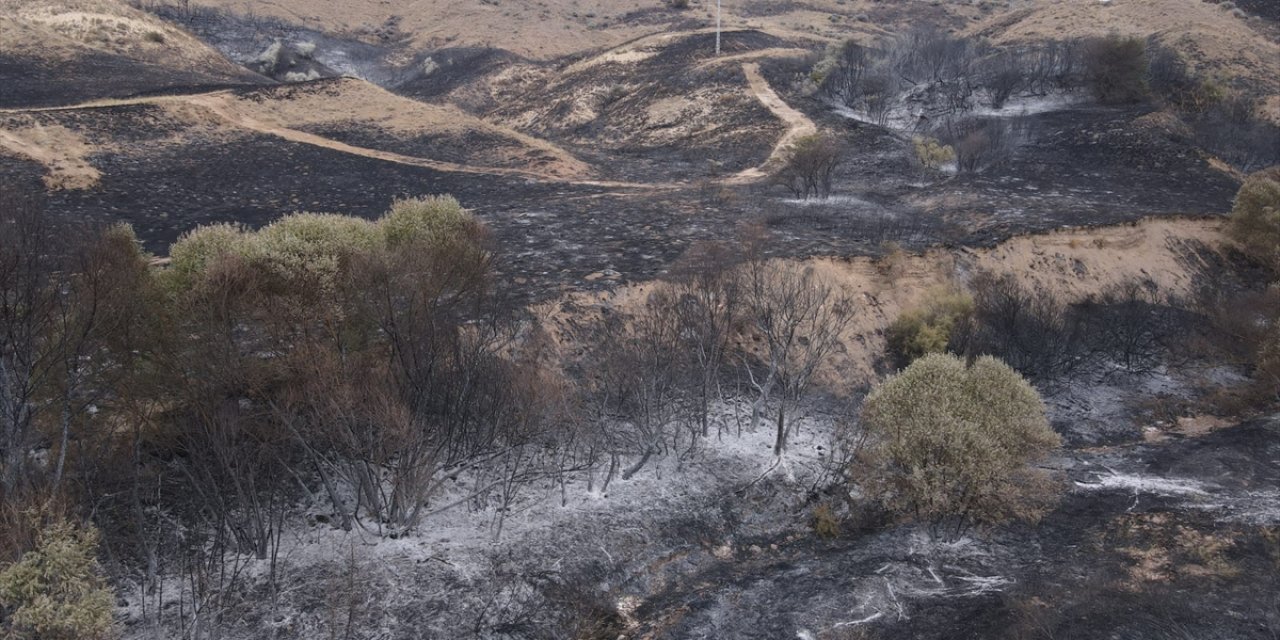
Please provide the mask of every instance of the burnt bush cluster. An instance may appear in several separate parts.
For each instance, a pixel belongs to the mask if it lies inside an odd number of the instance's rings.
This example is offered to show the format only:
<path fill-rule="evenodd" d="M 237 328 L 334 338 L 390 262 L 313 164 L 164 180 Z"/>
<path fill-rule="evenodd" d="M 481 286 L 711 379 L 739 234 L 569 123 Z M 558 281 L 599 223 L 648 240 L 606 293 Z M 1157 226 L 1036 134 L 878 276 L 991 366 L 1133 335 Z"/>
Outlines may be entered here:
<path fill-rule="evenodd" d="M 1050 291 L 1030 288 L 1013 274 L 982 271 L 968 282 L 968 291 L 941 289 L 930 292 L 918 307 L 905 310 L 888 329 L 889 355 L 900 367 L 930 352 L 996 356 L 1033 380 L 1048 382 L 1076 373 L 1094 371 L 1101 367 L 1131 373 L 1147 372 L 1185 354 L 1184 343 L 1205 322 L 1196 304 L 1161 291 L 1152 280 L 1132 279 L 1115 284 L 1097 294 L 1069 303 Z"/>
<path fill-rule="evenodd" d="M 497 537 L 509 506 L 532 482 L 565 484 L 567 474 L 586 471 L 594 488 L 638 473 L 653 457 L 686 450 L 730 427 L 716 411 L 729 389 L 750 400 L 751 423 L 770 422 L 778 454 L 788 446 L 793 407 L 806 393 L 854 310 L 844 290 L 816 271 L 767 259 L 763 231 L 751 230 L 736 242 L 695 247 L 637 306 L 582 314 L 567 335 L 555 335 L 494 293 L 493 257 L 486 229 L 450 197 L 403 200 L 377 221 L 325 214 L 293 214 L 255 232 L 224 224 L 195 229 L 172 246 L 168 266 L 155 267 L 128 228 L 55 227 L 38 202 L 7 195 L 0 208 L 0 483 L 0 523 L 6 563 L 34 549 L 40 536 L 19 514 L 55 498 L 67 519 L 89 518 L 100 530 L 116 570 L 128 572 L 156 598 L 148 606 L 180 625 L 218 625 L 248 558 L 266 561 L 268 589 L 275 589 L 283 530 L 301 518 L 378 536 L 398 536 L 426 523 L 439 511 L 470 506 L 492 509 Z M 445 504 L 440 489 L 461 472 L 475 482 L 471 494 Z M 197 588 L 165 588 L 176 577 Z"/>
<path fill-rule="evenodd" d="M 127 226 L 97 230 L 53 225 L 38 202 L 10 196 L 0 204 L 0 335 L 0 455 L 0 500 L 17 514 L 57 499 L 72 517 L 92 513 L 118 569 L 135 571 L 150 593 L 166 593 L 160 581 L 176 577 L 207 590 L 169 590 L 184 624 L 216 624 L 197 605 L 231 592 L 243 556 L 270 561 L 273 588 L 283 526 L 304 498 L 319 517 L 347 530 L 358 527 L 379 535 L 397 535 L 420 524 L 447 474 L 484 457 L 502 460 L 486 477 L 476 499 L 507 500 L 532 477 L 549 474 L 549 428 L 558 399 L 556 379 L 521 350 L 514 337 L 524 328 L 491 292 L 492 268 L 486 230 L 451 198 L 403 200 L 377 222 L 332 215 L 296 214 L 254 233 L 227 225 L 198 228 L 173 245 L 169 267 L 154 268 Z M 17 516 L 3 518 L 6 537 L 24 526 Z M 31 550 L 21 543 L 12 554 Z"/>
<path fill-rule="evenodd" d="M 1153 41 L 1115 35 L 1093 38 L 999 47 L 982 40 L 962 38 L 935 29 L 918 29 L 869 47 L 850 41 L 832 48 L 811 71 L 821 96 L 874 123 L 911 129 L 915 134 L 937 139 L 942 147 L 953 149 L 957 170 L 968 173 L 999 162 L 1009 155 L 1018 133 L 1002 119 L 976 117 L 979 108 L 1002 109 L 1010 99 L 1086 93 L 1100 104 L 1121 105 L 1155 99 L 1174 107 L 1193 130 L 1195 141 L 1231 165 L 1247 172 L 1280 162 L 1280 127 L 1259 116 L 1252 97 L 1228 88 L 1222 81 L 1197 74 L 1179 52 Z"/>

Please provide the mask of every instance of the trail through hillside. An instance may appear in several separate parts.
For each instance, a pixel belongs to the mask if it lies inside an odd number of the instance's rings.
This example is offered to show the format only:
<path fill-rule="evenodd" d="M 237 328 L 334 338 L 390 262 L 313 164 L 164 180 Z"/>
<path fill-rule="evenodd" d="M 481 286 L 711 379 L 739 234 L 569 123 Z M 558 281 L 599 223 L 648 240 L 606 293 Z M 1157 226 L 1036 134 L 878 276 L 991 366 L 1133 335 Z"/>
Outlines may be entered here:
<path fill-rule="evenodd" d="M 776 117 L 787 125 L 788 129 L 775 145 L 770 155 L 763 164 L 742 171 L 727 180 L 731 183 L 749 182 L 760 179 L 768 175 L 770 169 L 781 160 L 787 149 L 794 141 L 804 136 L 817 133 L 817 125 L 804 114 L 788 105 L 772 88 L 760 72 L 758 63 L 744 63 L 742 67 L 752 94 Z"/>
<path fill-rule="evenodd" d="M 663 190 L 674 187 L 664 184 L 646 184 L 616 181 L 570 179 L 549 173 L 517 168 L 481 166 L 435 160 L 349 144 L 307 132 L 265 122 L 235 108 L 232 91 L 220 90 L 207 93 L 100 100 L 73 105 L 33 108 L 0 109 L 0 114 L 16 114 L 97 109 L 146 104 L 184 104 L 201 108 L 227 123 L 238 128 L 276 137 L 293 142 L 402 165 L 418 167 L 444 172 L 500 176 L 585 186 L 626 189 Z"/>

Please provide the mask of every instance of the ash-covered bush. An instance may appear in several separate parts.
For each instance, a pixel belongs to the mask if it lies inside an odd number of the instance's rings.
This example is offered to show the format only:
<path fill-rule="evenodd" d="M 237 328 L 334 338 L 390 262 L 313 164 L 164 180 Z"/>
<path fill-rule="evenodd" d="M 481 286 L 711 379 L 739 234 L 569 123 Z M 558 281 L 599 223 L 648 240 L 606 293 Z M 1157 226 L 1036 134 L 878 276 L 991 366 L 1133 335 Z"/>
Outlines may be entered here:
<path fill-rule="evenodd" d="M 42 531 L 36 548 L 26 553 L 15 563 L 0 571 L 0 634 L 7 638 L 29 638 L 43 640 L 102 640 L 119 636 L 113 620 L 114 599 L 95 557 L 98 538 L 97 529 L 76 527 L 64 521 L 51 524 Z"/>
<path fill-rule="evenodd" d="M 969 322 L 974 312 L 974 300 L 968 293 L 950 288 L 941 287 L 930 291 L 919 306 L 904 311 L 886 330 L 887 345 L 890 357 L 901 367 L 929 353 L 942 353 L 947 351 L 956 328 Z"/>
<path fill-rule="evenodd" d="M 1086 84 L 1096 99 L 1105 104 L 1120 104 L 1139 101 L 1148 95 L 1148 60 L 1145 42 L 1139 38 L 1111 35 L 1106 37 L 1093 39 L 1086 42 L 1083 54 Z"/>
<path fill-rule="evenodd" d="M 852 475 L 865 495 L 879 501 L 887 510 L 901 517 L 947 527 L 952 534 L 959 534 L 972 525 L 991 525 L 1013 520 L 1036 520 L 1053 502 L 1056 484 L 1047 472 L 1032 466 L 1060 446 L 1060 437 L 1049 427 L 1043 403 L 1034 388 L 1014 370 L 993 357 L 980 357 L 970 366 L 956 356 L 931 353 L 881 384 L 866 399 L 860 418 L 870 442 L 859 454 Z"/>
<path fill-rule="evenodd" d="M 1250 175 L 1238 191 L 1228 223 L 1228 234 L 1247 252 L 1273 267 L 1280 266 L 1280 166 Z"/>

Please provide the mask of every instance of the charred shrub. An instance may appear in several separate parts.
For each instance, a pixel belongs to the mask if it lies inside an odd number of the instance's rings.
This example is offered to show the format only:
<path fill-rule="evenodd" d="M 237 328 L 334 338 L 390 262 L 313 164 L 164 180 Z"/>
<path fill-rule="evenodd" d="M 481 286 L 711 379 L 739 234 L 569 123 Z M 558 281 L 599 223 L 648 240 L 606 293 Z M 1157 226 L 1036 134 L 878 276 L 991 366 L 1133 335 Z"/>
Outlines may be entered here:
<path fill-rule="evenodd" d="M 937 135 L 952 152 L 957 170 L 963 173 L 977 173 L 989 167 L 1002 164 L 1010 158 L 1017 146 L 1017 129 L 1004 119 L 963 118 L 949 118 L 938 128 Z"/>
<path fill-rule="evenodd" d="M 772 183 L 785 187 L 794 197 L 803 199 L 828 197 L 831 192 L 833 175 L 841 160 L 842 153 L 839 143 L 832 137 L 819 134 L 814 134 L 798 138 L 785 151 L 782 165 L 772 177 Z"/>
<path fill-rule="evenodd" d="M 1242 171 L 1249 172 L 1280 163 L 1280 128 L 1271 122 L 1257 116 L 1253 101 L 1245 96 L 1228 95 L 1207 104 L 1202 112 L 1195 115 L 1191 122 L 1197 141 L 1208 150 L 1232 166 Z"/>
<path fill-rule="evenodd" d="M 1147 79 L 1148 61 L 1145 42 L 1137 38 L 1112 35 L 1106 37 L 1093 39 L 1086 42 L 1083 51 L 1086 84 L 1096 99 L 1105 104 L 1122 104 L 1140 101 L 1148 95 Z"/>
<path fill-rule="evenodd" d="M 1225 98 L 1225 90 L 1213 81 L 1197 77 L 1190 69 L 1181 55 L 1168 47 L 1153 45 L 1150 49 L 1150 61 L 1148 71 L 1148 79 L 1150 90 L 1166 102 L 1182 110 L 1195 113 L 1202 112 Z"/>
<path fill-rule="evenodd" d="M 1094 351 L 1127 372 L 1134 373 L 1149 371 L 1159 364 L 1172 349 L 1175 338 L 1181 331 L 1180 321 L 1188 320 L 1187 314 L 1178 301 L 1162 293 L 1154 281 L 1135 278 L 1116 284 L 1076 305 L 1076 311 L 1087 318 L 1088 332 Z"/>
<path fill-rule="evenodd" d="M 1074 371 L 1087 361 L 1087 324 L 1069 307 L 1048 291 L 1032 291 L 1023 286 L 1013 274 L 997 274 L 983 271 L 974 277 L 971 284 L 975 304 L 973 332 L 968 338 L 971 342 L 967 346 L 968 352 L 992 355 L 1002 360 L 1026 376 L 1040 381 L 1051 380 Z"/>

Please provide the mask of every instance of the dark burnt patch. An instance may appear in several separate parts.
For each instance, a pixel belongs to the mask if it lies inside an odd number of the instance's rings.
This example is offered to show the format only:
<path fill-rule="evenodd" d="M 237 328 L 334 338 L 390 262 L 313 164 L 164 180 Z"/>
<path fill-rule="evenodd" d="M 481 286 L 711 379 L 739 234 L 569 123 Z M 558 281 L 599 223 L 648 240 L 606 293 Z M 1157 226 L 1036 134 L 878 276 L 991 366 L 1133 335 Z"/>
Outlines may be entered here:
<path fill-rule="evenodd" d="M 398 93 L 415 99 L 429 100 L 446 95 L 455 90 L 465 86 L 474 80 L 500 70 L 505 66 L 522 60 L 518 55 L 501 49 L 480 47 L 453 47 L 426 52 L 415 57 L 414 61 L 392 88 Z"/>
<path fill-rule="evenodd" d="M 666 566 L 667 573 L 635 613 L 643 632 L 657 638 L 710 637 L 758 638 L 839 637 L 838 631 L 854 626 L 868 637 L 925 639 L 1058 637 L 1191 638 L 1271 638 L 1280 623 L 1274 595 L 1280 579 L 1271 569 L 1280 558 L 1274 523 L 1227 519 L 1212 508 L 1190 507 L 1185 499 L 1120 487 L 1108 490 L 1068 490 L 1058 507 L 1037 524 L 1008 527 L 955 546 L 929 544 L 911 527 L 852 533 L 832 541 L 794 532 L 767 539 L 741 539 L 733 559 L 717 559 L 706 552 Z M 1200 439 L 1100 452 L 1077 452 L 1066 464 L 1068 484 L 1094 482 L 1099 475 L 1130 472 L 1165 478 L 1229 479 L 1208 501 L 1248 499 L 1250 493 L 1277 489 L 1277 429 L 1269 423 L 1247 423 Z M 986 579 L 993 589 L 973 588 Z"/>
<path fill-rule="evenodd" d="M 87 192 L 57 192 L 50 197 L 51 208 L 66 215 L 122 220 L 133 223 L 148 249 L 162 253 L 181 233 L 197 225 L 215 222 L 238 222 L 255 228 L 293 211 L 326 211 L 374 218 L 383 213 L 394 198 L 437 193 L 461 194 L 470 206 L 543 198 L 557 187 L 524 181 L 501 182 L 489 176 L 445 173 L 379 161 L 266 136 L 249 136 L 225 141 L 202 140 L 187 146 L 162 148 L 143 156 L 106 152 L 93 157 L 93 164 L 104 172 L 100 186 Z"/>
<path fill-rule="evenodd" d="M 270 81 L 247 71 L 242 74 L 227 75 L 174 69 L 161 63 L 149 63 L 121 56 L 98 53 L 78 55 L 70 62 L 54 63 L 36 58 L 0 54 L 0 85 L 5 89 L 0 94 L 0 108 L 44 107 L 71 105 L 102 98 L 122 98 L 171 92 L 199 92 L 232 86 L 262 84 Z"/>

